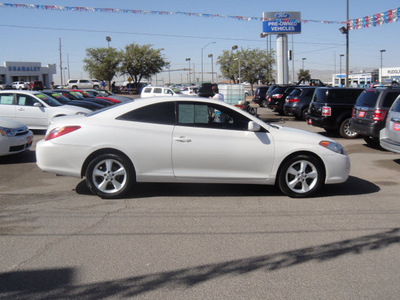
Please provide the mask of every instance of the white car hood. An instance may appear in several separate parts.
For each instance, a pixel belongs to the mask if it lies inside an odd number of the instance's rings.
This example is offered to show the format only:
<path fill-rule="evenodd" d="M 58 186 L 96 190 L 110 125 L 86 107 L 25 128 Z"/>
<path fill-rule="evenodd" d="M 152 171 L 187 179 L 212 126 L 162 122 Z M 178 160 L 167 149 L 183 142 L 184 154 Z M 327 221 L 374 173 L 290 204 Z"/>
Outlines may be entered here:
<path fill-rule="evenodd" d="M 0 118 L 0 127 L 11 128 L 13 129 L 18 128 L 24 127 L 27 126 L 23 123 L 19 121 L 7 118 L 1 117 Z"/>
<path fill-rule="evenodd" d="M 334 142 L 333 140 L 320 134 L 294 128 L 281 126 L 276 124 L 269 124 L 268 130 L 272 133 L 275 140 L 286 140 L 290 139 L 292 142 L 304 144 L 306 141 L 311 142 L 314 140 L 316 144 L 323 140 L 326 141 L 330 141 Z"/>

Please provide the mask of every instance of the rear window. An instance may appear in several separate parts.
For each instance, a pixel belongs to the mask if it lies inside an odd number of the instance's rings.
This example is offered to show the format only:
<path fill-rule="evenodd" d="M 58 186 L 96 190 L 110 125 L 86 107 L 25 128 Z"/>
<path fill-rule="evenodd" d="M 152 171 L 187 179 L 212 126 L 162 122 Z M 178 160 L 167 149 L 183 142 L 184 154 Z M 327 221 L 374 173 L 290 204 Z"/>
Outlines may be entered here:
<path fill-rule="evenodd" d="M 326 97 L 327 99 L 327 89 L 321 89 L 317 88 L 314 94 L 313 99 L 314 102 L 322 103 L 326 103 L 327 102 Z"/>
<path fill-rule="evenodd" d="M 289 96 L 294 97 L 299 96 L 301 94 L 302 90 L 298 89 L 294 89 L 289 95 Z"/>
<path fill-rule="evenodd" d="M 356 105 L 356 106 L 371 107 L 375 107 L 377 100 L 381 91 L 372 89 L 370 90 L 366 90 L 361 93 L 357 100 Z"/>

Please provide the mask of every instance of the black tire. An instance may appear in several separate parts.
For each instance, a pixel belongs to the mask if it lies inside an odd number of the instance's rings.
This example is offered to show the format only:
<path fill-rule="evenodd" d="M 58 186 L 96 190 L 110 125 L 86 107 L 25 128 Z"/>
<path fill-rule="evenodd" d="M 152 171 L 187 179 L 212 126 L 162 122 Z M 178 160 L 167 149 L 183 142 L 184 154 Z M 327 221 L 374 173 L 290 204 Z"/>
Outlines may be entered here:
<path fill-rule="evenodd" d="M 265 108 L 265 106 L 266 108 L 268 104 L 267 100 L 262 100 L 260 106 Z"/>
<path fill-rule="evenodd" d="M 358 133 L 350 129 L 350 124 L 349 122 L 350 118 L 346 118 L 341 124 L 339 129 L 339 133 L 341 137 L 349 139 L 354 139 L 358 137 L 359 135 Z"/>
<path fill-rule="evenodd" d="M 78 87 L 76 86 L 72 86 L 72 89 L 78 89 Z"/>
<path fill-rule="evenodd" d="M 306 108 L 303 108 L 299 117 L 301 118 L 299 119 L 306 121 L 307 117 L 308 109 L 308 107 L 304 107 Z"/>
<path fill-rule="evenodd" d="M 313 156 L 304 154 L 300 154 L 294 156 L 283 162 L 283 163 L 278 174 L 277 181 L 278 186 L 283 193 L 288 196 L 294 198 L 300 198 L 309 197 L 317 192 L 322 186 L 325 180 L 325 170 L 321 162 Z"/>
<path fill-rule="evenodd" d="M 366 142 L 369 147 L 376 149 L 382 149 L 380 145 L 380 143 L 379 138 L 368 136 L 363 136 L 364 141 Z"/>
<path fill-rule="evenodd" d="M 130 161 L 122 155 L 112 154 L 103 154 L 94 158 L 89 164 L 86 171 L 86 182 L 90 191 L 104 199 L 111 199 L 120 198 L 124 196 L 128 193 L 134 182 L 135 177 L 133 167 Z"/>

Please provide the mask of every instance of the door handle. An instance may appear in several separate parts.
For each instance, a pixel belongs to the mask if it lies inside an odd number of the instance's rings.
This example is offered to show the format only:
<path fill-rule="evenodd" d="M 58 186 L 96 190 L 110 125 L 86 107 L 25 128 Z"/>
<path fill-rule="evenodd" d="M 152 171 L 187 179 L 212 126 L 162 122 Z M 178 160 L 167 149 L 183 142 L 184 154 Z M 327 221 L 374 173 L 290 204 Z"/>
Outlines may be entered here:
<path fill-rule="evenodd" d="M 182 136 L 178 138 L 174 138 L 175 141 L 179 142 L 183 142 L 183 143 L 187 142 L 191 142 L 191 139 L 188 138 L 184 136 Z"/>

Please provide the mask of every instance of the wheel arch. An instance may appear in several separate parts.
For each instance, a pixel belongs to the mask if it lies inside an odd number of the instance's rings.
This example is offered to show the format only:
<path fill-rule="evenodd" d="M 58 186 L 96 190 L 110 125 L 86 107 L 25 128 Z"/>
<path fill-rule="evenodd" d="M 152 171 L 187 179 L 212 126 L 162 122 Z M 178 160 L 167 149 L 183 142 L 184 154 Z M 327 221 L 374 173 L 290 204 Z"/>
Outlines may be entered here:
<path fill-rule="evenodd" d="M 136 171 L 133 163 L 129 157 L 126 154 L 119 150 L 112 148 L 103 148 L 95 151 L 90 154 L 85 160 L 82 166 L 81 171 L 81 178 L 85 177 L 86 171 L 91 161 L 97 156 L 104 154 L 113 154 L 122 156 L 129 161 L 131 167 L 133 171 L 133 177 L 136 178 Z"/>
<path fill-rule="evenodd" d="M 327 181 L 326 180 L 326 167 L 322 159 L 318 155 L 313 152 L 309 151 L 298 151 L 290 154 L 282 160 L 277 171 L 275 179 L 275 184 L 278 184 L 278 180 L 277 179 L 279 176 L 284 164 L 290 159 L 296 156 L 301 155 L 308 155 L 313 157 L 317 159 L 320 163 L 323 169 L 323 182 Z"/>

